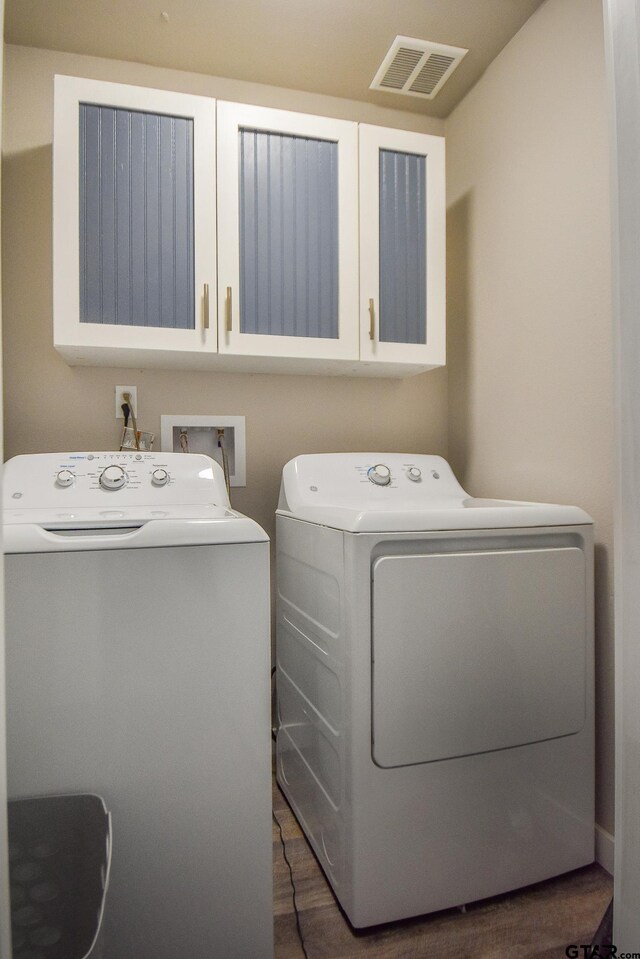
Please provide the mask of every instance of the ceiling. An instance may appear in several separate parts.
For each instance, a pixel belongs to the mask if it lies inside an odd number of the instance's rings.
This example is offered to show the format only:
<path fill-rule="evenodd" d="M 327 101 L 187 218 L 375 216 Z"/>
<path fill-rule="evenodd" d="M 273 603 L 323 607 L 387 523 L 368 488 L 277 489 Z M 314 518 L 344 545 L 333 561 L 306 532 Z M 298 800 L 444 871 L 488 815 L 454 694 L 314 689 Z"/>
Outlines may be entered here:
<path fill-rule="evenodd" d="M 123 60 L 349 98 L 436 117 L 446 117 L 543 0 L 5 0 L 5 42 Z M 467 55 L 433 100 L 368 90 L 369 85 L 396 34 L 470 49 Z"/>

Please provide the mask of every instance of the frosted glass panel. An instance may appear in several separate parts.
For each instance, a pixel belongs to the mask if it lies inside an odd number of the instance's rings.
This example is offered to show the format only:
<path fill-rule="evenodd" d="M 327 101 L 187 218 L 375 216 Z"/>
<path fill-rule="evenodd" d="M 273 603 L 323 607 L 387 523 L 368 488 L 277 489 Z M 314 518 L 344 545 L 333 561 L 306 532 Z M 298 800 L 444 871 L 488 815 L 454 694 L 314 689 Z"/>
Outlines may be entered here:
<path fill-rule="evenodd" d="M 332 338 L 338 338 L 338 151 L 336 142 L 244 129 L 240 133 L 240 329 L 244 333 Z"/>
<path fill-rule="evenodd" d="M 385 342 L 414 343 L 426 343 L 426 181 L 425 176 L 426 158 L 422 156 L 387 150 L 380 150 L 380 278 L 379 339 Z"/>
<path fill-rule="evenodd" d="M 152 327 L 194 329 L 193 120 L 88 104 L 80 105 L 80 322 Z"/>

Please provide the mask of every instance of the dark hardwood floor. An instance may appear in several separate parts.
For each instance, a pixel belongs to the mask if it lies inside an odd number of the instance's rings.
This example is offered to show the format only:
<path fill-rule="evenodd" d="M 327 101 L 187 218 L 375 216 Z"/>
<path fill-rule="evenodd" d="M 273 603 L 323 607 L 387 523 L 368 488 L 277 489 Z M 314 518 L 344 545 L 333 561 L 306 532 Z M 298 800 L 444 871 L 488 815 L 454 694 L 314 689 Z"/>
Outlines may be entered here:
<path fill-rule="evenodd" d="M 357 932 L 352 929 L 341 911 L 317 862 L 284 798 L 274 782 L 274 811 L 281 825 L 296 885 L 301 927 L 309 959 L 351 959 L 358 956 L 374 959 L 563 959 L 567 944 L 589 944 L 612 896 L 612 879 L 600 866 L 594 865 L 513 893 L 468 906 L 466 913 L 451 910 Z M 283 858 L 279 831 L 273 823 L 275 959 L 303 959 L 303 953 L 297 936 L 288 869 Z"/>

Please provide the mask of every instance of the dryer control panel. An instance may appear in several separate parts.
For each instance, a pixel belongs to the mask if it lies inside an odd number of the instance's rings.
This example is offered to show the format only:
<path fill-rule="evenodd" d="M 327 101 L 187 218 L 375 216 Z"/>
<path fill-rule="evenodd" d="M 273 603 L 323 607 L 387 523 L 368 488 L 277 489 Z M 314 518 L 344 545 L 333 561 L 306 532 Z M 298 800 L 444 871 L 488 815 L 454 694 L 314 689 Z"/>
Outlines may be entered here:
<path fill-rule="evenodd" d="M 411 510 L 460 505 L 467 495 L 456 479 L 449 465 L 443 458 L 434 455 L 387 453 L 353 453 L 349 454 L 316 454 L 299 456 L 286 465 L 283 474 L 280 508 L 295 512 L 298 506 L 304 504 L 315 506 L 322 504 L 338 508 L 376 510 Z"/>
<path fill-rule="evenodd" d="M 579 507 L 509 501 L 472 497 L 461 487 L 447 461 L 437 455 L 374 452 L 301 455 L 287 463 L 283 470 L 278 511 L 297 519 L 350 532 L 404 532 L 422 530 L 438 530 L 527 527 L 550 525 L 580 525 L 593 522 Z"/>

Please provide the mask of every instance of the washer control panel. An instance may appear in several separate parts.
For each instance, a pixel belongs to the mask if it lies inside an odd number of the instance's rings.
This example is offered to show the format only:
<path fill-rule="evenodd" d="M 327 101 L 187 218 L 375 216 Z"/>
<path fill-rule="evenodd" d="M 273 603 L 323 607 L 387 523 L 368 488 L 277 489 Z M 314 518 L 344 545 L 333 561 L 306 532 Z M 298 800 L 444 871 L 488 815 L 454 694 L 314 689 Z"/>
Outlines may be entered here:
<path fill-rule="evenodd" d="M 60 510 L 95 510 L 97 515 L 103 516 L 105 508 L 120 511 L 144 506 L 150 510 L 157 506 L 165 515 L 174 507 L 220 506 L 229 507 L 222 468 L 209 457 L 201 454 L 124 451 L 32 454 L 14 457 L 5 465 L 3 496 L 4 510 L 21 510 L 38 509 L 39 514 L 50 509 L 60 518 Z"/>

